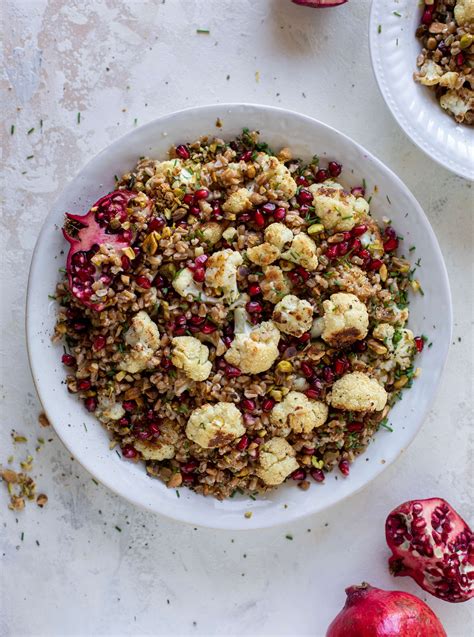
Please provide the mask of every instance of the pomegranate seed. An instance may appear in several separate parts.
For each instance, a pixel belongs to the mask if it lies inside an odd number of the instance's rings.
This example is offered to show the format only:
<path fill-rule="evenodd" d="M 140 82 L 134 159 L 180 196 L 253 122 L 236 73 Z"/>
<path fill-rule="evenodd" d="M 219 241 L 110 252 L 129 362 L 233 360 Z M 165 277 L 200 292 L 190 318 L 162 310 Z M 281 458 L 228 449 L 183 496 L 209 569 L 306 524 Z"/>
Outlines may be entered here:
<path fill-rule="evenodd" d="M 315 451 L 315 448 L 303 447 L 303 451 L 305 455 L 314 455 Z"/>
<path fill-rule="evenodd" d="M 262 304 L 257 301 L 249 301 L 246 305 L 245 307 L 248 313 L 260 313 L 264 310 Z"/>
<path fill-rule="evenodd" d="M 160 434 L 160 429 L 158 423 L 154 422 L 147 427 L 152 435 L 157 436 Z"/>
<path fill-rule="evenodd" d="M 204 200 L 208 198 L 210 193 L 209 192 L 207 189 L 203 188 L 196 191 L 195 190 L 194 196 L 196 200 Z"/>
<path fill-rule="evenodd" d="M 224 371 L 225 375 L 229 378 L 239 377 L 242 373 L 240 369 L 231 365 L 227 365 Z"/>
<path fill-rule="evenodd" d="M 353 187 L 351 190 L 351 194 L 355 196 L 356 197 L 364 197 L 365 193 L 365 189 L 361 186 L 356 186 L 358 187 Z"/>
<path fill-rule="evenodd" d="M 347 425 L 347 431 L 352 432 L 361 432 L 364 428 L 364 424 L 361 422 L 352 422 Z"/>
<path fill-rule="evenodd" d="M 148 409 L 146 413 L 146 418 L 149 420 L 153 420 L 155 417 L 155 413 L 153 409 Z"/>
<path fill-rule="evenodd" d="M 385 232 L 384 233 L 387 238 L 391 238 L 395 239 L 397 238 L 397 234 L 395 230 L 392 226 L 388 226 L 385 230 Z"/>
<path fill-rule="evenodd" d="M 327 171 L 323 169 L 321 169 L 316 172 L 315 178 L 317 182 L 322 182 L 328 179 L 329 175 Z"/>
<path fill-rule="evenodd" d="M 124 401 L 122 404 L 123 409 L 127 412 L 133 412 L 136 406 L 136 402 L 134 401 Z"/>
<path fill-rule="evenodd" d="M 351 232 L 352 235 L 356 237 L 363 235 L 367 230 L 367 225 L 363 224 L 355 226 L 354 227 Z"/>
<path fill-rule="evenodd" d="M 300 368 L 305 377 L 310 378 L 314 375 L 314 371 L 312 366 L 308 363 L 306 362 L 302 362 L 300 366 Z"/>
<path fill-rule="evenodd" d="M 122 255 L 121 258 L 121 265 L 123 270 L 126 271 L 130 268 L 130 259 L 126 255 Z"/>
<path fill-rule="evenodd" d="M 161 275 L 157 275 L 154 280 L 153 282 L 153 286 L 159 288 L 157 289 L 162 289 L 163 287 L 167 287 L 164 279 Z"/>
<path fill-rule="evenodd" d="M 327 366 L 323 368 L 323 377 L 327 384 L 328 383 L 332 383 L 334 380 L 334 374 L 330 367 Z"/>
<path fill-rule="evenodd" d="M 365 249 L 359 252 L 358 256 L 365 261 L 370 260 L 371 256 L 369 251 Z"/>
<path fill-rule="evenodd" d="M 122 454 L 125 458 L 129 458 L 129 459 L 137 457 L 138 454 L 134 447 L 130 445 L 125 445 L 122 449 Z"/>
<path fill-rule="evenodd" d="M 201 316 L 193 315 L 190 319 L 190 323 L 195 326 L 199 326 L 203 324 L 206 320 L 206 318 Z"/>
<path fill-rule="evenodd" d="M 374 259 L 369 263 L 368 268 L 369 270 L 374 271 L 378 271 L 382 265 L 384 263 L 379 259 Z"/>
<path fill-rule="evenodd" d="M 250 284 L 247 290 L 250 296 L 257 296 L 261 294 L 261 289 L 259 285 L 257 284 Z"/>
<path fill-rule="evenodd" d="M 77 386 L 78 390 L 82 391 L 86 391 L 90 389 L 91 387 L 91 383 L 90 381 L 85 379 L 86 380 L 82 380 L 78 381 Z"/>
<path fill-rule="evenodd" d="M 308 186 L 309 184 L 308 180 L 303 176 L 301 175 L 297 177 L 295 181 L 296 181 L 297 185 L 302 186 Z"/>
<path fill-rule="evenodd" d="M 250 150 L 246 151 L 240 156 L 240 157 L 239 161 L 243 161 L 245 162 L 249 161 L 252 157 L 252 151 Z"/>
<path fill-rule="evenodd" d="M 130 424 L 130 422 L 127 416 L 123 416 L 125 417 L 120 418 L 118 422 L 118 424 L 122 427 L 128 427 Z"/>
<path fill-rule="evenodd" d="M 201 331 L 202 333 L 206 334 L 210 334 L 216 331 L 217 329 L 217 327 L 211 323 L 209 322 L 208 322 L 202 326 Z"/>
<path fill-rule="evenodd" d="M 176 336 L 182 336 L 186 334 L 186 330 L 187 330 L 186 326 L 182 326 L 178 327 L 173 330 L 173 334 Z"/>
<path fill-rule="evenodd" d="M 222 210 L 220 205 L 218 202 L 214 202 L 212 205 L 212 211 L 215 218 L 218 219 L 222 218 Z"/>
<path fill-rule="evenodd" d="M 106 343 L 106 339 L 104 336 L 100 335 L 94 340 L 93 346 L 94 350 L 99 351 L 103 349 L 105 347 Z"/>
<path fill-rule="evenodd" d="M 333 161 L 329 162 L 328 167 L 329 172 L 332 177 L 336 177 L 339 176 L 342 170 L 342 165 L 337 162 Z"/>
<path fill-rule="evenodd" d="M 86 330 L 87 328 L 87 324 L 79 321 L 77 321 L 72 324 L 73 329 L 77 332 L 82 332 Z"/>
<path fill-rule="evenodd" d="M 424 339 L 421 337 L 415 337 L 414 342 L 415 340 L 415 345 L 418 352 L 420 353 L 423 351 L 424 345 Z"/>
<path fill-rule="evenodd" d="M 161 359 L 161 363 L 160 363 L 163 370 L 166 371 L 172 367 L 172 363 L 170 359 L 165 357 Z"/>
<path fill-rule="evenodd" d="M 301 278 L 302 280 L 306 282 L 310 277 L 311 276 L 309 272 L 302 267 L 300 266 L 299 265 L 296 269 L 296 271 Z"/>
<path fill-rule="evenodd" d="M 458 66 L 462 66 L 463 65 L 465 60 L 464 56 L 465 55 L 461 52 L 457 54 L 456 59 L 456 63 Z"/>
<path fill-rule="evenodd" d="M 398 247 L 398 239 L 394 238 L 389 238 L 383 245 L 385 252 L 391 252 L 397 249 Z"/>
<path fill-rule="evenodd" d="M 273 399 L 269 398 L 267 399 L 265 399 L 262 403 L 262 410 L 265 412 L 270 412 L 273 408 L 275 404 L 275 402 Z"/>
<path fill-rule="evenodd" d="M 324 386 L 322 380 L 318 378 L 314 378 L 309 381 L 312 388 L 317 390 L 320 392 L 321 392 Z"/>
<path fill-rule="evenodd" d="M 198 216 L 201 214 L 201 210 L 199 206 L 197 205 L 191 205 L 189 209 L 190 214 L 195 215 L 193 216 Z"/>
<path fill-rule="evenodd" d="M 304 204 L 300 206 L 299 210 L 300 216 L 306 216 L 310 211 L 310 206 Z"/>
<path fill-rule="evenodd" d="M 306 477 L 306 472 L 304 469 L 300 468 L 296 470 L 291 474 L 291 478 L 296 481 L 301 481 L 305 479 Z"/>
<path fill-rule="evenodd" d="M 317 482 L 324 482 L 325 478 L 325 476 L 324 472 L 320 469 L 318 469 L 314 468 L 310 470 L 310 474 L 313 479 Z"/>
<path fill-rule="evenodd" d="M 362 247 L 361 241 L 358 238 L 354 238 L 350 243 L 350 248 L 353 252 L 357 253 Z"/>
<path fill-rule="evenodd" d="M 195 476 L 191 473 L 192 474 L 187 473 L 189 474 L 184 473 L 182 476 L 183 482 L 189 484 L 194 484 L 195 480 Z"/>
<path fill-rule="evenodd" d="M 176 148 L 176 153 L 180 158 L 185 160 L 190 158 L 190 154 L 189 150 L 186 145 L 178 145 Z"/>
<path fill-rule="evenodd" d="M 191 205 L 193 203 L 194 199 L 194 195 L 190 193 L 188 193 L 184 195 L 183 199 L 183 203 L 187 205 Z"/>
<path fill-rule="evenodd" d="M 191 473 L 197 469 L 199 463 L 195 460 L 191 460 L 181 465 L 181 470 L 185 473 Z"/>
<path fill-rule="evenodd" d="M 338 466 L 341 472 L 344 476 L 348 476 L 350 471 L 350 466 L 348 461 L 346 460 L 341 460 Z"/>
<path fill-rule="evenodd" d="M 199 282 L 204 282 L 205 278 L 206 270 L 202 267 L 196 267 L 193 273 L 193 277 L 194 281 Z"/>
<path fill-rule="evenodd" d="M 305 391 L 305 396 L 306 394 L 307 398 L 312 399 L 314 400 L 319 398 L 320 396 L 320 392 L 317 390 L 313 388 L 312 388 Z"/>
<path fill-rule="evenodd" d="M 255 222 L 257 226 L 262 227 L 265 225 L 265 220 L 263 214 L 258 209 L 254 214 L 254 222 Z"/>
<path fill-rule="evenodd" d="M 302 188 L 299 193 L 298 193 L 296 198 L 297 198 L 298 203 L 303 204 L 312 204 L 313 200 L 313 195 L 310 191 L 303 188 Z"/>
<path fill-rule="evenodd" d="M 424 11 L 422 15 L 422 19 L 421 20 L 423 24 L 429 26 L 433 20 L 433 9 L 429 6 L 427 6 Z"/>
<path fill-rule="evenodd" d="M 309 332 L 305 332 L 299 339 L 298 337 L 298 342 L 301 343 L 307 343 L 311 338 L 311 333 Z"/>
<path fill-rule="evenodd" d="M 362 352 L 366 351 L 367 347 L 367 345 L 366 341 L 359 341 L 355 343 L 354 342 L 353 349 L 358 352 Z"/>
<path fill-rule="evenodd" d="M 326 257 L 331 260 L 337 258 L 338 254 L 338 245 L 336 244 L 332 244 L 334 245 L 329 246 L 326 251 Z"/>
<path fill-rule="evenodd" d="M 228 348 L 231 346 L 233 339 L 229 336 L 224 336 L 222 339 L 227 348 Z"/>
<path fill-rule="evenodd" d="M 274 203 L 268 202 L 261 207 L 261 212 L 268 215 L 272 215 L 274 212 L 276 208 L 276 206 Z"/>
<path fill-rule="evenodd" d="M 295 271 L 291 271 L 287 273 L 287 275 L 288 279 L 295 285 L 300 285 L 301 282 L 298 273 Z"/>
<path fill-rule="evenodd" d="M 151 282 L 147 277 L 143 275 L 138 275 L 135 280 L 137 285 L 142 288 L 145 289 L 150 289 L 151 287 Z"/>
<path fill-rule="evenodd" d="M 337 252 L 338 256 L 344 256 L 349 250 L 349 245 L 347 241 L 344 241 L 335 245 L 337 245 Z"/>
<path fill-rule="evenodd" d="M 239 215 L 239 221 L 242 223 L 246 223 L 250 221 L 250 214 L 248 213 L 243 213 Z"/>
<path fill-rule="evenodd" d="M 195 260 L 195 264 L 198 266 L 204 265 L 207 261 L 209 257 L 205 254 L 198 256 Z"/>
<path fill-rule="evenodd" d="M 74 356 L 66 353 L 62 355 L 61 360 L 64 365 L 70 367 L 74 366 L 76 364 L 76 360 Z"/>
<path fill-rule="evenodd" d="M 275 221 L 283 221 L 286 217 L 286 209 L 282 207 L 278 207 L 273 213 L 273 217 Z"/>
<path fill-rule="evenodd" d="M 347 231 L 345 231 L 341 234 L 343 235 L 343 240 L 345 241 L 349 241 L 351 238 L 351 232 Z"/>
<path fill-rule="evenodd" d="M 151 437 L 151 433 L 147 430 L 141 430 L 137 432 L 137 437 L 141 440 L 146 440 L 150 438 Z"/>
<path fill-rule="evenodd" d="M 345 369 L 346 366 L 344 361 L 340 359 L 337 359 L 334 364 L 334 371 L 337 375 L 341 375 L 344 373 Z"/>
<path fill-rule="evenodd" d="M 248 412 L 253 412 L 255 409 L 255 403 L 253 400 L 249 399 L 243 399 L 241 404 L 243 409 Z"/>
<path fill-rule="evenodd" d="M 177 315 L 179 316 L 175 317 L 175 324 L 181 326 L 186 325 L 187 321 L 187 319 L 185 315 Z"/>
<path fill-rule="evenodd" d="M 89 412 L 93 412 L 96 410 L 97 406 L 97 401 L 95 397 L 88 397 L 84 402 L 86 408 Z"/>
<path fill-rule="evenodd" d="M 148 229 L 152 231 L 158 231 L 162 229 L 165 225 L 165 221 L 164 219 L 160 217 L 155 217 L 157 218 L 154 218 L 148 222 Z"/>
<path fill-rule="evenodd" d="M 249 439 L 247 435 L 244 435 L 239 441 L 236 446 L 239 451 L 243 451 L 244 450 L 248 447 L 249 443 Z"/>

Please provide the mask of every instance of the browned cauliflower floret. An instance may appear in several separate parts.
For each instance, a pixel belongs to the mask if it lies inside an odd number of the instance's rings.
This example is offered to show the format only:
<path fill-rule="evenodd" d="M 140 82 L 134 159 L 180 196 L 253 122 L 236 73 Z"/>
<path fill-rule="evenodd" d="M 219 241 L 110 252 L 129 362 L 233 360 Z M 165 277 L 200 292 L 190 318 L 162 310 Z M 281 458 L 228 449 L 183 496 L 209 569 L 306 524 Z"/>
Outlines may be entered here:
<path fill-rule="evenodd" d="M 116 402 L 114 396 L 110 396 L 106 394 L 98 394 L 98 405 L 95 414 L 103 423 L 112 420 L 118 420 L 125 415 L 125 411 L 121 403 Z"/>
<path fill-rule="evenodd" d="M 281 257 L 300 266 L 309 271 L 313 271 L 317 269 L 318 261 L 315 242 L 305 233 L 302 232 L 295 236 L 289 249 L 282 253 Z"/>
<path fill-rule="evenodd" d="M 275 304 L 284 296 L 290 292 L 290 283 L 282 270 L 277 266 L 271 266 L 264 268 L 264 276 L 260 282 L 263 298 L 268 301 Z"/>
<path fill-rule="evenodd" d="M 237 214 L 238 213 L 243 212 L 252 208 L 252 203 L 250 199 L 251 192 L 245 188 L 239 188 L 239 189 L 229 195 L 229 196 L 222 206 L 222 208 L 225 212 Z"/>
<path fill-rule="evenodd" d="M 289 428 L 285 435 L 288 435 L 292 429 L 295 433 L 310 433 L 313 429 L 321 426 L 326 422 L 328 414 L 328 406 L 322 402 L 308 399 L 305 394 L 297 391 L 290 391 L 282 402 L 278 403 L 273 409 L 270 415 L 270 421 L 276 426 L 282 428 Z"/>
<path fill-rule="evenodd" d="M 415 79 L 422 84 L 427 86 L 431 86 L 439 84 L 441 77 L 443 73 L 443 69 L 433 60 L 429 59 L 424 62 L 419 71 L 415 73 Z"/>
<path fill-rule="evenodd" d="M 363 301 L 375 295 L 376 291 L 374 287 L 369 281 L 364 271 L 357 266 L 347 266 L 342 264 L 333 269 L 330 269 L 327 273 L 327 281 L 332 289 L 336 288 L 339 291 L 345 291 L 354 294 Z"/>
<path fill-rule="evenodd" d="M 272 319 L 280 331 L 300 338 L 304 333 L 311 329 L 313 313 L 313 308 L 308 301 L 300 299 L 294 295 L 289 294 L 276 304 L 273 312 Z"/>
<path fill-rule="evenodd" d="M 152 442 L 136 440 L 138 441 L 134 441 L 134 446 L 141 454 L 145 460 L 154 460 L 159 461 L 173 458 L 175 454 L 175 448 L 173 445 L 164 443 L 159 440 Z"/>
<path fill-rule="evenodd" d="M 296 194 L 297 189 L 297 185 L 292 177 L 288 168 L 274 156 L 270 156 L 264 153 L 259 153 L 256 159 L 257 164 L 261 165 L 262 173 L 256 178 L 256 183 L 261 186 L 265 186 L 276 193 L 279 198 L 289 200 Z"/>
<path fill-rule="evenodd" d="M 387 391 L 374 379 L 361 372 L 353 372 L 343 376 L 334 383 L 332 387 L 332 392 L 328 395 L 327 400 L 332 407 L 343 410 L 359 412 L 374 412 L 383 410 L 387 401 Z"/>
<path fill-rule="evenodd" d="M 265 242 L 265 243 L 258 245 L 254 247 L 248 248 L 246 253 L 248 258 L 251 262 L 260 266 L 268 266 L 279 258 L 280 254 L 280 249 L 269 243 Z"/>
<path fill-rule="evenodd" d="M 323 301 L 324 315 L 324 327 L 321 338 L 334 347 L 345 347 L 356 341 L 366 337 L 368 330 L 369 318 L 367 308 L 355 295 L 348 293 L 336 293 L 331 295 L 330 299 Z"/>
<path fill-rule="evenodd" d="M 391 357 L 398 366 L 403 370 L 407 369 L 411 365 L 416 349 L 414 335 L 411 330 L 403 328 L 397 328 L 387 323 L 380 323 L 373 331 L 373 337 L 383 342 L 389 351 Z"/>
<path fill-rule="evenodd" d="M 361 220 L 369 214 L 369 203 L 362 197 L 357 198 L 353 195 L 345 191 L 341 185 L 336 182 L 327 181 L 322 184 L 314 184 L 308 188 L 313 193 L 313 204 L 315 208 L 315 213 L 320 219 L 326 230 L 343 231 L 349 231 Z"/>
<path fill-rule="evenodd" d="M 221 238 L 223 234 L 223 229 L 221 224 L 217 222 L 206 222 L 200 226 L 200 232 L 201 230 L 203 240 L 207 243 L 211 245 L 218 243 Z"/>
<path fill-rule="evenodd" d="M 208 359 L 209 355 L 209 351 L 207 347 L 200 342 L 197 338 L 189 336 L 179 336 L 172 339 L 172 344 L 173 348 L 171 360 L 176 367 L 183 370 L 188 377 L 196 381 L 203 381 L 208 378 L 212 368 L 212 364 Z"/>
<path fill-rule="evenodd" d="M 244 308 L 236 308 L 234 312 L 235 330 L 235 337 L 224 357 L 226 361 L 240 369 L 244 374 L 257 374 L 268 370 L 279 356 L 278 345 L 280 337 L 280 332 L 272 321 L 267 321 L 255 326 L 250 325 L 247 319 L 247 314 Z"/>
<path fill-rule="evenodd" d="M 293 232 L 288 227 L 281 223 L 273 223 L 266 227 L 264 234 L 265 241 L 270 244 L 274 246 L 280 250 L 282 250 L 285 244 L 290 242 L 293 238 Z"/>
<path fill-rule="evenodd" d="M 259 466 L 256 471 L 257 475 L 261 478 L 264 483 L 270 486 L 275 486 L 280 484 L 294 471 L 298 468 L 298 463 L 295 458 L 295 451 L 285 439 L 280 437 L 274 437 L 260 446 L 259 461 Z"/>
<path fill-rule="evenodd" d="M 189 417 L 186 429 L 186 436 L 191 440 L 200 446 L 208 449 L 222 447 L 227 445 L 235 439 L 240 437 L 245 433 L 245 429 L 241 413 L 233 403 L 225 402 L 219 402 L 215 404 L 206 404 L 194 410 Z"/>
<path fill-rule="evenodd" d="M 474 91 L 468 88 L 462 88 L 459 90 L 448 90 L 440 99 L 440 103 L 443 109 L 450 111 L 454 116 L 457 122 L 462 123 L 469 112 L 474 111 Z"/>
<path fill-rule="evenodd" d="M 468 25 L 474 23 L 474 0 L 457 0 L 455 4 L 454 11 L 454 15 L 456 23 L 460 26 Z"/>
<path fill-rule="evenodd" d="M 237 252 L 229 249 L 216 252 L 211 255 L 206 263 L 206 272 L 205 279 L 206 285 L 222 293 L 226 302 L 232 303 L 238 298 L 239 294 L 237 283 L 237 270 L 243 261 L 242 256 Z"/>
<path fill-rule="evenodd" d="M 125 335 L 125 341 L 129 348 L 119 366 L 123 370 L 133 374 L 141 371 L 145 369 L 149 360 L 152 358 L 160 343 L 160 337 L 157 325 L 153 322 L 145 311 L 140 311 L 132 318 L 131 325 Z"/>

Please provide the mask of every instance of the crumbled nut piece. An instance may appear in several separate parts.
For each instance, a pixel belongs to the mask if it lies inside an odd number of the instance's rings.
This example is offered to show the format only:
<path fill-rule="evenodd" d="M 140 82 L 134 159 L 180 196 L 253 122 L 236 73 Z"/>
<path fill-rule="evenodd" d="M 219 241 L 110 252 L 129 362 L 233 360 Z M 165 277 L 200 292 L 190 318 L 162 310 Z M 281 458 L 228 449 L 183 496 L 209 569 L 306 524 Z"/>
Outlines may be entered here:
<path fill-rule="evenodd" d="M 44 506 L 48 501 L 48 497 L 44 494 L 39 494 L 36 499 L 36 501 L 37 505 L 41 508 L 45 507 Z"/>
<path fill-rule="evenodd" d="M 45 413 L 41 413 L 38 418 L 39 424 L 43 427 L 49 427 L 50 425 L 50 423 Z"/>

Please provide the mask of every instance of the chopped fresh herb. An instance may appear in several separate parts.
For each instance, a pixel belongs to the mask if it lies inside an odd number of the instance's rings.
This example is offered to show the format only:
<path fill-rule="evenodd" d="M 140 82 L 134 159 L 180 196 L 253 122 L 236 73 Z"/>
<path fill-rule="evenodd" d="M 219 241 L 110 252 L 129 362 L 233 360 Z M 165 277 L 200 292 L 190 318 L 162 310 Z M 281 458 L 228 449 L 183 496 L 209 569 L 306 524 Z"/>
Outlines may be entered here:
<path fill-rule="evenodd" d="M 80 124 L 81 118 L 81 114 L 79 111 L 77 114 L 77 123 Z"/>
<path fill-rule="evenodd" d="M 256 498 L 253 494 L 249 494 L 249 497 L 253 500 L 254 500 L 255 502 Z"/>
<path fill-rule="evenodd" d="M 293 540 L 293 536 L 291 534 L 287 534 L 286 536 L 285 534 L 285 538 L 289 540 Z"/>
<path fill-rule="evenodd" d="M 409 252 L 412 252 L 416 250 L 416 246 L 412 246 L 409 248 Z"/>
<path fill-rule="evenodd" d="M 43 126 L 43 119 L 40 119 L 40 127 L 42 130 Z"/>
<path fill-rule="evenodd" d="M 13 125 L 11 125 L 10 132 L 11 135 L 13 135 L 15 131 L 15 126 Z"/>
<path fill-rule="evenodd" d="M 113 527 L 119 532 L 122 532 L 122 529 L 118 526 Z"/>
<path fill-rule="evenodd" d="M 367 199 L 367 203 L 369 203 L 370 205 L 372 198 L 372 196 L 371 196 Z"/>
<path fill-rule="evenodd" d="M 388 195 L 386 195 L 386 198 L 389 204 L 391 205 L 391 201 Z"/>
<path fill-rule="evenodd" d="M 379 23 L 378 28 L 377 30 L 379 34 L 382 32 L 382 25 L 380 24 Z"/>
<path fill-rule="evenodd" d="M 22 532 L 20 537 L 22 542 L 24 539 L 24 532 Z"/>
<path fill-rule="evenodd" d="M 397 11 L 393 11 L 393 15 L 397 16 L 398 17 L 402 17 L 402 15 Z"/>
<path fill-rule="evenodd" d="M 27 156 L 26 159 L 29 160 L 35 157 L 33 156 L 35 155 L 29 155 L 31 156 Z"/>
<path fill-rule="evenodd" d="M 134 120 L 134 125 L 136 126 L 138 121 L 136 117 Z"/>
<path fill-rule="evenodd" d="M 403 336 L 402 330 L 396 329 L 394 333 L 392 341 L 394 346 L 395 346 L 399 343 Z"/>
<path fill-rule="evenodd" d="M 419 267 L 421 266 L 421 258 L 419 258 L 415 263 L 416 266 Z"/>
<path fill-rule="evenodd" d="M 368 189 L 367 188 L 367 185 L 366 180 L 367 179 L 363 178 L 362 185 L 364 190 Z"/>
<path fill-rule="evenodd" d="M 388 424 L 388 418 L 384 418 L 380 423 L 380 427 L 382 427 L 391 432 L 393 432 L 393 428 Z"/>
<path fill-rule="evenodd" d="M 196 29 L 196 32 L 199 34 L 210 34 L 210 30 L 208 29 Z"/>
<path fill-rule="evenodd" d="M 28 135 L 32 134 L 35 130 L 35 129 L 33 126 L 32 128 L 28 130 L 27 135 Z"/>
<path fill-rule="evenodd" d="M 180 498 L 180 493 L 178 489 L 175 490 L 177 498 Z"/>
<path fill-rule="evenodd" d="M 92 480 L 97 486 L 99 484 L 97 480 L 94 478 L 92 478 Z"/>
<path fill-rule="evenodd" d="M 84 428 L 86 432 L 88 431 L 87 427 L 85 423 L 83 423 Z"/>

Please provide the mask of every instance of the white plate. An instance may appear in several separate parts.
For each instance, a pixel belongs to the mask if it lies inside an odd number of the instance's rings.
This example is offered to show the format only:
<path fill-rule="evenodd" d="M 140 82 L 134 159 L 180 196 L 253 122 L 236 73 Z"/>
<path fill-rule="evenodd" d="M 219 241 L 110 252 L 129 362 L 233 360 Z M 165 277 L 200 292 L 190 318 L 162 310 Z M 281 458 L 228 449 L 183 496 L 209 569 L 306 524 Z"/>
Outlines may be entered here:
<path fill-rule="evenodd" d="M 381 92 L 390 110 L 400 126 L 412 140 L 416 144 L 434 160 L 449 170 L 468 179 L 474 179 L 474 128 L 457 124 L 454 119 L 443 110 L 436 99 L 433 91 L 413 81 L 413 73 L 417 70 L 416 59 L 421 50 L 420 43 L 414 34 L 420 22 L 422 8 L 417 0 L 373 0 L 370 17 L 369 38 L 373 69 Z"/>
<path fill-rule="evenodd" d="M 64 190 L 47 218 L 38 240 L 31 265 L 27 304 L 27 338 L 31 368 L 38 393 L 49 418 L 63 442 L 79 462 L 95 477 L 114 491 L 141 506 L 181 521 L 217 528 L 246 529 L 274 526 L 322 510 L 357 491 L 375 477 L 403 451 L 415 436 L 433 400 L 449 347 L 452 321 L 450 290 L 446 271 L 437 240 L 423 211 L 409 190 L 387 167 L 356 143 L 335 130 L 309 117 L 273 107 L 246 105 L 215 105 L 181 111 L 161 118 L 128 134 L 114 143 L 89 162 Z M 181 489 L 179 499 L 174 489 L 169 490 L 158 480 L 147 477 L 143 467 L 122 459 L 118 453 L 109 450 L 107 433 L 77 399 L 68 393 L 64 383 L 65 370 L 60 361 L 62 350 L 60 345 L 53 346 L 50 339 L 55 321 L 56 304 L 48 299 L 58 279 L 58 268 L 64 265 L 67 246 L 60 231 L 65 211 L 85 213 L 93 202 L 114 187 L 114 176 L 131 169 L 141 154 L 164 159 L 169 145 L 196 139 L 203 134 L 216 134 L 231 140 L 244 127 L 261 130 L 263 139 L 275 147 L 290 146 L 296 155 L 309 159 L 315 154 L 344 162 L 343 181 L 347 186 L 359 185 L 365 177 L 369 194 L 373 191 L 372 208 L 375 217 L 390 216 L 398 232 L 405 237 L 406 250 L 416 244 L 416 259 L 420 258 L 422 265 L 420 277 L 426 296 L 417 295 L 412 299 L 410 327 L 416 334 L 425 333 L 433 337 L 433 346 L 426 349 L 416 362 L 423 367 L 423 374 L 392 411 L 390 418 L 395 432 L 380 431 L 366 452 L 353 464 L 350 477 L 345 480 L 337 470 L 328 475 L 324 485 L 314 484 L 304 493 L 292 483 L 256 500 L 240 497 L 221 502 Z M 215 129 L 216 118 L 222 119 L 223 128 Z M 253 511 L 250 519 L 244 517 L 245 511 Z"/>

